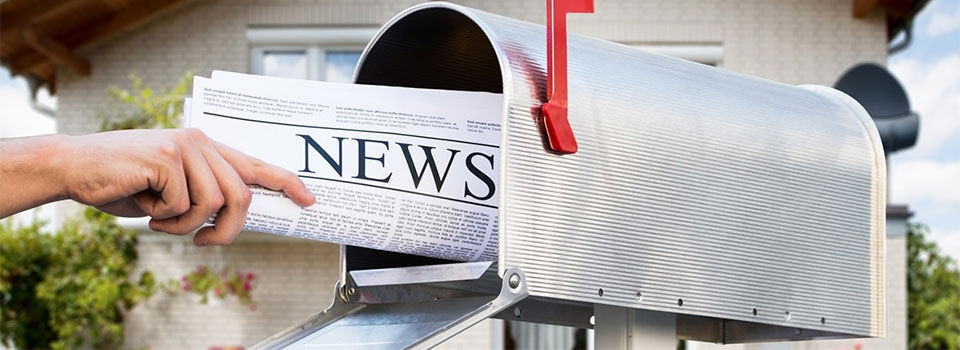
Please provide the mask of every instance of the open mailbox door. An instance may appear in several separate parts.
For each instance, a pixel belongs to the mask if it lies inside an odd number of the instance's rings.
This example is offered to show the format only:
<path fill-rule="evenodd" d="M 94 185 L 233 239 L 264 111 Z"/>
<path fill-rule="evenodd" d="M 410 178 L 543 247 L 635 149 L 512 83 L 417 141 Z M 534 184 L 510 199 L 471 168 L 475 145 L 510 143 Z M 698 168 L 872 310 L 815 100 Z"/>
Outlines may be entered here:
<path fill-rule="evenodd" d="M 339 296 L 328 310 L 281 333 L 259 344 L 258 348 L 311 349 L 395 349 L 415 347 L 429 348 L 466 329 L 476 323 L 493 316 L 527 296 L 525 286 L 518 284 L 510 285 L 509 279 L 502 287 L 503 293 L 497 294 L 500 280 L 489 262 L 478 262 L 377 269 L 356 270 L 349 274 L 348 283 L 338 290 Z"/>
<path fill-rule="evenodd" d="M 504 94 L 499 199 L 499 259 L 488 267 L 344 246 L 338 295 L 331 308 L 259 344 L 254 348 L 428 348 L 488 317 L 589 328 L 617 325 L 626 332 L 644 322 L 658 322 L 661 336 L 725 343 L 884 336 L 884 216 L 886 173 L 881 140 L 867 112 L 849 96 L 827 87 L 786 85 L 642 51 L 609 42 L 573 35 L 568 40 L 569 125 L 576 135 L 577 153 L 560 155 L 549 145 L 541 107 L 547 100 L 545 27 L 448 3 L 432 2 L 409 8 L 387 23 L 365 50 L 355 74 L 355 83 L 426 88 L 494 92 Z M 612 347 L 636 345 L 639 337 L 596 337 Z"/>

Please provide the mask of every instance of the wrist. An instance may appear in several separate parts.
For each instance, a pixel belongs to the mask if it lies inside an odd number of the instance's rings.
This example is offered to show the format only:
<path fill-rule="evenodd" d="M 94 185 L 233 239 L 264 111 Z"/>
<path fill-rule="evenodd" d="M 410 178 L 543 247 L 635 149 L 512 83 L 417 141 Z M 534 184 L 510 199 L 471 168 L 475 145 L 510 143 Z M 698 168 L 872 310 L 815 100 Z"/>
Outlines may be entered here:
<path fill-rule="evenodd" d="M 0 140 L 0 161 L 0 209 L 0 218 L 23 210 L 46 203 L 67 198 L 63 162 L 59 159 L 68 159 L 62 152 L 63 146 L 66 136 L 60 135 L 47 135 L 41 136 Z"/>
<path fill-rule="evenodd" d="M 75 159 L 76 155 L 71 154 L 73 148 L 69 146 L 75 136 L 56 134 L 47 136 L 44 140 L 39 148 L 38 159 L 43 159 L 43 164 L 42 175 L 51 180 L 47 185 L 50 192 L 51 201 L 57 201 L 71 198 L 70 191 L 70 180 L 74 177 L 69 175 L 71 167 L 68 163 L 71 159 Z M 89 171 L 89 169 L 82 170 L 80 171 Z"/>

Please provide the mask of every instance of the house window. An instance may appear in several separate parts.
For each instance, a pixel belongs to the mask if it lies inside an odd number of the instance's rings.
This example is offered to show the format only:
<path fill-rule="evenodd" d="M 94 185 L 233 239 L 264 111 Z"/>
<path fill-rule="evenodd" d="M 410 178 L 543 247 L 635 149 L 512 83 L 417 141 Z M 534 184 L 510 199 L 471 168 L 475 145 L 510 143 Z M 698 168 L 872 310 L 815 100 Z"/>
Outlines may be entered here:
<path fill-rule="evenodd" d="M 360 58 L 361 51 L 355 50 L 328 50 L 324 52 L 323 61 L 324 72 L 321 78 L 328 81 L 343 82 L 351 82 L 354 70 Z"/>
<path fill-rule="evenodd" d="M 259 74 L 278 77 L 306 79 L 309 78 L 307 66 L 307 50 L 297 50 L 293 49 L 287 50 L 275 49 L 277 50 L 265 49 L 260 54 L 259 60 L 260 67 L 253 72 Z"/>
<path fill-rule="evenodd" d="M 339 82 L 351 82 L 354 70 L 358 62 L 363 49 L 376 32 L 374 28 L 308 28 L 300 29 L 282 28 L 278 29 L 259 28 L 247 30 L 247 39 L 251 46 L 250 73 L 281 77 Z"/>

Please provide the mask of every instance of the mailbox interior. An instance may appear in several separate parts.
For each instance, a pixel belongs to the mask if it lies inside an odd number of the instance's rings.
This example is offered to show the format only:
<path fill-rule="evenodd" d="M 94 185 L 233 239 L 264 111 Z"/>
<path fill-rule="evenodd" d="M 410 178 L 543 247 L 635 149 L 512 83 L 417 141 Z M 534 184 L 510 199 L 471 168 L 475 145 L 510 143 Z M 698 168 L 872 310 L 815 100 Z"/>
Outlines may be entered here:
<path fill-rule="evenodd" d="M 490 41 L 476 23 L 460 13 L 444 8 L 433 8 L 416 12 L 392 25 L 388 31 L 381 32 L 361 58 L 355 73 L 355 83 L 420 88 L 503 93 L 503 81 L 499 59 Z M 357 270 L 457 263 L 453 261 L 357 247 L 343 246 L 343 274 Z M 492 268 L 497 269 L 496 261 Z"/>

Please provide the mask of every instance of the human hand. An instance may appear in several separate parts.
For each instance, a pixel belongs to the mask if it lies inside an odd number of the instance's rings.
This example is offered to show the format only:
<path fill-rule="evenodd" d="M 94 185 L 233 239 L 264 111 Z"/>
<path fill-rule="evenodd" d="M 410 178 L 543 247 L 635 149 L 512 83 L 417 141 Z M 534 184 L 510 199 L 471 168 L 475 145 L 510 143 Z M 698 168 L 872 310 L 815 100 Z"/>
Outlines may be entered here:
<path fill-rule="evenodd" d="M 202 227 L 196 234 L 193 240 L 196 245 L 225 244 L 232 242 L 243 226 L 251 198 L 251 193 L 247 185 L 254 184 L 283 192 L 299 205 L 308 206 L 314 203 L 315 198 L 296 175 L 211 140 L 198 129 L 179 129 L 175 130 L 126 130 L 79 136 L 70 136 L 63 139 L 55 162 L 62 171 L 59 180 L 67 197 L 114 215 L 123 216 L 151 216 L 149 225 L 152 230 L 181 235 L 191 232 L 204 224 L 213 214 L 217 214 L 214 226 Z"/>

